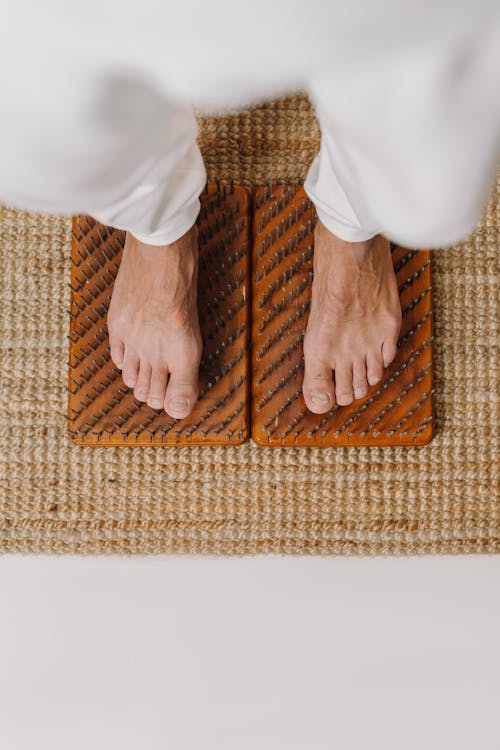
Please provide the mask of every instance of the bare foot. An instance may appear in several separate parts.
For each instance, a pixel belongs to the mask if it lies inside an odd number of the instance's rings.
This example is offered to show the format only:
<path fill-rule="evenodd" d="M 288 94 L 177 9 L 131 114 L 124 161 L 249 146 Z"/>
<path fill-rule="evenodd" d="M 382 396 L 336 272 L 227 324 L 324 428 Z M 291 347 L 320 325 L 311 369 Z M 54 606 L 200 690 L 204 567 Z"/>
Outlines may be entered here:
<path fill-rule="evenodd" d="M 346 405 L 367 395 L 369 385 L 373 385 L 382 379 L 383 369 L 395 358 L 397 341 L 401 328 L 402 316 L 397 284 L 391 258 L 389 241 L 380 235 L 365 242 L 349 243 L 335 236 L 318 219 L 314 233 L 314 273 L 310 314 L 304 340 L 305 369 L 303 387 L 303 394 L 308 409 L 315 413 L 325 413 L 335 404 Z"/>
<path fill-rule="evenodd" d="M 112 360 L 122 372 L 123 383 L 134 390 L 134 397 L 155 409 L 163 409 L 174 418 L 185 418 L 192 410 L 198 397 L 198 372 L 202 350 L 202 342 L 197 309 L 198 230 L 195 223 L 192 228 L 174 243 L 163 246 L 153 246 L 141 243 L 131 234 L 127 233 L 120 267 L 115 282 L 107 319 Z"/>

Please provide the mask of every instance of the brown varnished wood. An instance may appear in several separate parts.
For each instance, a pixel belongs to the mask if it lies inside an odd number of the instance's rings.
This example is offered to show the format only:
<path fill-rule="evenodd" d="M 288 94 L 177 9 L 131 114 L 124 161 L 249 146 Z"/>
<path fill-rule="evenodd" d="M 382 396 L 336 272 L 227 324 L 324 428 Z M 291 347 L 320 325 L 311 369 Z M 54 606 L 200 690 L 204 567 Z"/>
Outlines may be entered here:
<path fill-rule="evenodd" d="M 204 346 L 200 370 L 200 397 L 191 416 L 181 420 L 172 419 L 165 411 L 155 410 L 134 398 L 132 390 L 124 385 L 120 372 L 111 361 L 106 317 L 126 233 L 102 225 L 89 216 L 74 217 L 71 262 L 70 337 L 68 387 L 68 436 L 78 445 L 195 445 L 202 444 L 229 445 L 245 442 L 249 433 L 249 308 L 247 296 L 249 284 L 250 194 L 243 186 L 207 184 L 200 197 L 201 207 L 197 221 L 199 232 L 199 267 L 198 298 L 200 322 Z"/>
<path fill-rule="evenodd" d="M 313 232 L 317 217 L 314 207 L 301 186 L 284 184 L 261 186 L 253 195 L 252 319 L 252 439 L 262 446 L 351 446 L 423 445 L 433 438 L 432 338 L 432 300 L 430 251 L 391 246 L 403 313 L 403 321 L 396 359 L 385 371 L 382 382 L 370 388 L 367 397 L 342 407 L 335 407 L 325 415 L 315 415 L 307 410 L 301 391 L 303 378 L 303 358 L 302 341 L 308 318 L 313 268 Z"/>
<path fill-rule="evenodd" d="M 124 232 L 103 226 L 87 215 L 73 218 L 71 286 L 70 354 L 68 384 L 68 435 L 79 445 L 160 445 L 239 444 L 249 436 L 250 364 L 252 405 L 252 437 L 258 444 L 267 446 L 424 445 L 433 435 L 432 343 L 432 300 L 430 252 L 392 246 L 392 253 L 404 316 L 396 359 L 386 371 L 382 383 L 371 387 L 366 398 L 346 407 L 337 407 L 324 415 L 314 415 L 307 411 L 301 392 L 303 369 L 302 342 L 308 315 L 312 277 L 313 232 L 317 214 L 301 186 L 287 184 L 261 186 L 254 194 L 252 212 L 252 284 L 249 279 L 250 199 L 246 188 L 209 184 L 201 196 L 202 207 L 198 219 L 200 252 L 199 307 L 204 346 L 200 375 L 200 400 L 191 416 L 178 421 L 135 400 L 110 359 L 106 315 L 124 241 Z M 252 325 L 250 346 L 249 291 L 252 298 Z"/>

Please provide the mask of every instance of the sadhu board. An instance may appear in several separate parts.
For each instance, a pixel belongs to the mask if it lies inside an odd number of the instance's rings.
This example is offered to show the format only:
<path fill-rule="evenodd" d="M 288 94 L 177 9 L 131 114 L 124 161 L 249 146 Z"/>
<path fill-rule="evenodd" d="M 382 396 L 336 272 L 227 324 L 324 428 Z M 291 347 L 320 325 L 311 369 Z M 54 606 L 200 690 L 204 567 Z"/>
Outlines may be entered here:
<path fill-rule="evenodd" d="M 161 445 L 236 444 L 244 442 L 249 437 L 249 312 L 248 299 L 250 243 L 250 193 L 244 186 L 208 184 L 200 196 L 201 208 L 197 219 L 199 248 L 198 303 L 203 345 L 199 382 L 199 398 L 193 412 L 185 419 L 174 419 L 163 410 L 155 410 L 134 398 L 133 390 L 124 385 L 120 371 L 111 360 L 106 317 L 125 239 L 125 232 L 104 226 L 89 216 L 74 217 L 72 232 L 68 394 L 68 435 L 73 442 L 82 445 Z"/>
<path fill-rule="evenodd" d="M 102 225 L 90 216 L 73 217 L 71 260 L 68 398 L 68 437 L 78 445 L 237 445 L 251 437 L 261 446 L 420 445 L 430 442 L 433 432 L 432 335 L 432 297 L 430 251 L 391 246 L 404 319 L 395 360 L 365 398 L 347 406 L 335 407 L 322 416 L 308 412 L 301 393 L 303 370 L 302 342 L 307 322 L 312 281 L 313 233 L 317 218 L 314 207 L 299 183 L 262 185 L 252 194 L 243 186 L 208 183 L 200 196 L 201 208 L 197 221 L 199 245 L 198 304 L 204 349 L 200 369 L 199 398 L 193 413 L 180 421 L 135 399 L 110 357 L 106 316 L 124 244 L 125 232 Z"/>
<path fill-rule="evenodd" d="M 403 320 L 396 358 L 385 371 L 382 381 L 370 388 L 366 397 L 347 406 L 335 406 L 323 415 L 313 414 L 307 409 L 301 392 L 304 368 L 302 345 L 309 311 L 313 276 L 313 233 L 318 214 L 301 185 L 280 183 L 262 186 L 253 195 L 252 290 L 252 437 L 258 444 L 267 446 L 418 445 L 429 442 L 433 433 L 432 332 L 431 266 L 430 252 L 391 245 L 392 259 L 398 283 Z"/>

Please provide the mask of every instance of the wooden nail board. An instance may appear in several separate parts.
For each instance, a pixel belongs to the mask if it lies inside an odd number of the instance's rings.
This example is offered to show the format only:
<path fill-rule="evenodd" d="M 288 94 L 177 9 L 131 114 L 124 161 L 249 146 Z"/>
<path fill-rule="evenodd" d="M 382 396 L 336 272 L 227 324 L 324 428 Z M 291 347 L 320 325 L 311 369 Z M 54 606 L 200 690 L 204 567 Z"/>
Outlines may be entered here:
<path fill-rule="evenodd" d="M 242 186 L 207 184 L 200 197 L 201 207 L 197 220 L 199 244 L 198 304 L 203 343 L 203 352 L 199 380 L 200 396 L 193 412 L 186 419 L 173 419 L 163 410 L 155 410 L 134 398 L 133 391 L 124 385 L 120 372 L 111 361 L 106 317 L 114 282 L 119 268 L 126 232 L 103 226 L 89 216 L 73 217 L 68 394 L 68 435 L 73 442 L 82 445 L 189 445 L 208 444 L 229 445 L 243 443 L 249 436 L 249 307 L 248 302 L 250 239 L 250 192 Z"/>
<path fill-rule="evenodd" d="M 383 381 L 370 388 L 367 396 L 347 406 L 335 406 L 323 416 L 309 413 L 302 396 L 303 362 L 302 344 L 309 312 L 313 266 L 313 233 L 317 215 L 301 184 L 279 183 L 259 187 L 252 196 L 244 186 L 208 184 L 200 197 L 201 209 L 197 221 L 199 237 L 198 307 L 204 347 L 200 369 L 200 396 L 192 415 L 180 421 L 135 399 L 132 389 L 126 387 L 110 356 L 106 316 L 125 241 L 125 232 L 104 226 L 89 216 L 73 217 L 68 388 L 68 437 L 78 445 L 231 445 L 243 443 L 250 435 L 261 446 L 424 445 L 433 437 L 432 304 L 430 252 L 390 245 L 404 314 L 396 359 L 385 371 Z"/>
<path fill-rule="evenodd" d="M 347 406 L 335 406 L 323 415 L 312 414 L 306 407 L 302 394 L 304 364 L 302 344 L 309 311 L 313 268 L 313 232 L 317 217 L 315 209 L 301 185 L 271 184 L 259 188 L 253 195 L 252 322 L 252 437 L 258 444 L 269 446 L 402 445 L 421 445 L 430 441 L 433 433 L 432 316 L 430 251 L 391 246 L 392 257 L 398 283 L 403 314 L 403 321 L 396 359 L 385 371 L 383 380 L 370 388 L 367 396 Z"/>

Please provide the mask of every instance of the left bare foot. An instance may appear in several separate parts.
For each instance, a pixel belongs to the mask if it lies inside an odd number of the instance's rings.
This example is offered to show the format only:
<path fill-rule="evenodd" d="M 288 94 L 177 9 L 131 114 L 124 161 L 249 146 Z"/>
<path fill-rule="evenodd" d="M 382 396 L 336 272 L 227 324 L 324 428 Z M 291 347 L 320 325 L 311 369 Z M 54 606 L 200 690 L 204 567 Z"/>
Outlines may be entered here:
<path fill-rule="evenodd" d="M 402 317 L 398 289 L 391 257 L 389 241 L 380 235 L 365 242 L 349 243 L 332 234 L 318 218 L 314 233 L 314 273 L 310 314 L 304 339 L 305 371 L 303 385 L 303 394 L 308 409 L 316 414 L 327 412 L 335 404 L 346 405 L 367 395 L 369 385 L 374 385 L 382 379 L 383 369 L 395 358 Z"/>

